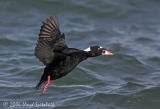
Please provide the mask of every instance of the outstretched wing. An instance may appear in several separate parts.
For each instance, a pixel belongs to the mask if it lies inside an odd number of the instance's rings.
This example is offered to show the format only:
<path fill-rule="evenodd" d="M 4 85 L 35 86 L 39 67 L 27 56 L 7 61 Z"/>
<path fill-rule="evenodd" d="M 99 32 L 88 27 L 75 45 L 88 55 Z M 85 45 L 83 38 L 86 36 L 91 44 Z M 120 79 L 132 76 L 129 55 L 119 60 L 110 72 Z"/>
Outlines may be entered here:
<path fill-rule="evenodd" d="M 62 35 L 59 29 L 59 26 L 57 17 L 56 16 L 54 20 L 51 16 L 49 20 L 48 18 L 45 23 L 44 21 L 42 26 L 41 26 L 38 42 L 36 45 L 35 50 L 35 56 L 42 62 L 43 62 L 44 65 L 46 65 L 50 63 L 54 60 L 55 54 L 54 52 L 56 51 L 60 51 L 68 47 L 67 46 L 65 43 L 65 38 L 63 33 Z"/>

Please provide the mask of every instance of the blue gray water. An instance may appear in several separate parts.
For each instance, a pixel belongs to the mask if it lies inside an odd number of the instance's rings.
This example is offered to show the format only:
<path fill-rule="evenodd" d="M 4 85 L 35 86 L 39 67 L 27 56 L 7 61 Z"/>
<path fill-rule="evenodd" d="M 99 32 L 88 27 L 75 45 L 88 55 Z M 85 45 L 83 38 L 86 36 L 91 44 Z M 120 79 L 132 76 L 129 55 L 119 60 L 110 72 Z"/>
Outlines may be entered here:
<path fill-rule="evenodd" d="M 10 109 L 42 109 L 46 108 L 59 109 L 160 109 L 160 13 L 160 0 L 100 0 L 96 1 L 90 0 L 78 0 L 80 1 L 72 0 L 0 0 L 0 103 L 1 109 L 9 108 Z M 61 31 L 65 33 L 68 46 L 80 49 L 84 49 L 91 45 L 100 45 L 106 48 L 115 54 L 114 56 L 100 56 L 95 58 L 91 58 L 83 62 L 69 74 L 63 78 L 55 81 L 52 81 L 45 95 L 40 94 L 42 90 L 35 90 L 34 88 L 41 76 L 44 66 L 34 57 L 34 48 L 38 38 L 39 30 L 43 20 L 50 16 L 54 16 L 57 15 L 59 19 Z M 41 105 L 41 104 L 49 103 L 46 107 Z"/>

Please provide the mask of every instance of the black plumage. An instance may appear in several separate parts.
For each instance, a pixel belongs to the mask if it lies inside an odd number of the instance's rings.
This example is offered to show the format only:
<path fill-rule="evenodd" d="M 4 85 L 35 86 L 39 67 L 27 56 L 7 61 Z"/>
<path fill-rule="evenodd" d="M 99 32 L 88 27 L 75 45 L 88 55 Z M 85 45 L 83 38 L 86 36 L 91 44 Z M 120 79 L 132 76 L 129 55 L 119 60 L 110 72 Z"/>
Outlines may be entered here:
<path fill-rule="evenodd" d="M 35 55 L 45 66 L 43 75 L 41 77 L 40 81 L 36 87 L 36 88 L 40 88 L 41 84 L 47 81 L 48 74 L 49 75 L 51 76 L 51 80 L 55 80 L 64 76 L 70 72 L 82 61 L 88 58 L 88 57 L 92 57 L 101 55 L 104 49 L 105 48 L 101 48 L 98 46 L 93 46 L 90 51 L 85 51 L 73 48 L 68 48 L 68 47 L 65 42 L 65 35 L 62 33 L 60 31 L 57 17 L 56 16 L 54 20 L 51 16 L 49 20 L 48 18 L 45 23 L 44 21 L 42 26 L 41 27 L 38 42 L 36 45 L 35 50 Z"/>

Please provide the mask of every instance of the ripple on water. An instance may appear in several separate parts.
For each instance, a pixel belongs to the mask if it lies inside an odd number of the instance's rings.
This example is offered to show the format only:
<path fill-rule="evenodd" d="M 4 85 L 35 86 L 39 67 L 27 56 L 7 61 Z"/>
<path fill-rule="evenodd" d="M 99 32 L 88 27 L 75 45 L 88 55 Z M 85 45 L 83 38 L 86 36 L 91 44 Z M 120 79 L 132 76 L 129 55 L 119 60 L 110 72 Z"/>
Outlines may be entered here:
<path fill-rule="evenodd" d="M 23 46 L 21 47 L 26 46 L 28 45 L 28 42 L 24 40 L 14 40 L 6 38 L 0 38 L 0 44 L 1 46 L 10 47 L 8 46 L 13 47 L 18 47 Z M 15 36 L 14 35 L 14 37 L 15 37 Z"/>
<path fill-rule="evenodd" d="M 153 57 L 146 59 L 146 60 L 150 66 L 154 67 L 158 69 L 159 69 L 160 65 L 160 57 Z"/>
<path fill-rule="evenodd" d="M 135 41 L 137 41 L 138 43 L 147 44 L 155 42 L 153 41 L 155 40 L 150 37 L 138 37 L 140 38 L 136 38 Z"/>

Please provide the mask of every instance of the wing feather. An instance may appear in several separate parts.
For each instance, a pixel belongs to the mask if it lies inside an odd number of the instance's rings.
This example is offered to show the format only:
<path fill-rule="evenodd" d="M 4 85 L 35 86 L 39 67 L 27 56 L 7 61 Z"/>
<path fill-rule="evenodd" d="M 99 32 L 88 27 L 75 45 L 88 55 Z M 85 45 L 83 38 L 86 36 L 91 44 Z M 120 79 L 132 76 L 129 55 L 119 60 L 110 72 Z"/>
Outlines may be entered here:
<path fill-rule="evenodd" d="M 42 62 L 43 62 L 44 65 L 46 65 L 52 62 L 53 61 L 54 61 L 55 54 L 54 51 L 56 50 L 60 51 L 67 47 L 67 45 L 65 43 L 64 34 L 61 34 L 60 30 L 59 29 L 58 19 L 56 16 L 54 20 L 52 16 L 51 15 L 50 19 L 46 19 L 46 22 L 43 22 L 43 25 L 41 27 L 38 41 L 35 48 L 35 56 Z"/>

